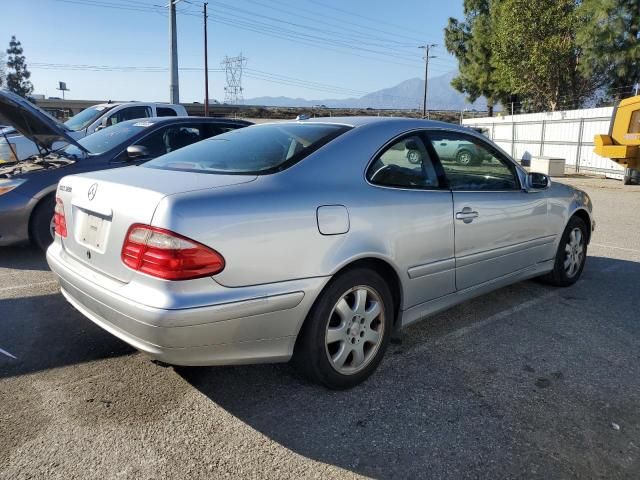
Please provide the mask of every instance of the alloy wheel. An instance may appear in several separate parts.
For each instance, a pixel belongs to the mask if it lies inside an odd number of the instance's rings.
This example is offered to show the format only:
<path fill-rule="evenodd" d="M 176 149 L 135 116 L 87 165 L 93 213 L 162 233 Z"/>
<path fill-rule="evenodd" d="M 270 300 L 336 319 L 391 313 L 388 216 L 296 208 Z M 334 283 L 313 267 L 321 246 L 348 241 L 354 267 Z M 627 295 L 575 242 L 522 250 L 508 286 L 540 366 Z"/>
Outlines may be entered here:
<path fill-rule="evenodd" d="M 472 162 L 472 157 L 470 153 L 466 151 L 463 151 L 458 153 L 457 160 L 458 158 L 458 163 L 462 165 L 468 165 Z"/>
<path fill-rule="evenodd" d="M 584 238 L 581 229 L 577 227 L 571 230 L 568 240 L 565 246 L 565 253 L 564 268 L 567 275 L 570 278 L 574 277 L 580 269 L 584 259 Z"/>
<path fill-rule="evenodd" d="M 54 240 L 55 238 L 55 217 L 52 216 L 49 227 L 49 232 L 51 236 L 51 239 Z"/>
<path fill-rule="evenodd" d="M 331 312 L 325 335 L 325 350 L 331 365 L 338 373 L 346 375 L 352 375 L 360 371 L 368 365 L 374 358 L 383 341 L 385 324 L 384 318 L 385 312 L 384 304 L 378 292 L 367 286 L 357 286 L 348 290 L 339 298 Z"/>

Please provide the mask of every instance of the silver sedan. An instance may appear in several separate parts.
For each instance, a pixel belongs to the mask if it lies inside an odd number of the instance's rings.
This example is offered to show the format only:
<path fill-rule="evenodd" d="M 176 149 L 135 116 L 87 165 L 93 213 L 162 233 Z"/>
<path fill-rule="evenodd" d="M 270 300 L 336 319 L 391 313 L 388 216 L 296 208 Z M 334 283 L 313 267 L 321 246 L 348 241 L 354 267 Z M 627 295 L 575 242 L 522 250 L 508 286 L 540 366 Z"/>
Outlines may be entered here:
<path fill-rule="evenodd" d="M 58 187 L 55 219 L 56 238 L 46 257 L 59 279 L 63 296 L 90 320 L 140 350 L 161 361 L 177 365 L 211 365 L 295 361 L 310 378 L 332 388 L 349 388 L 367 378 L 379 366 L 389 342 L 404 326 L 476 296 L 527 278 L 542 277 L 556 286 L 569 286 L 578 280 L 585 264 L 588 243 L 594 226 L 591 201 L 585 193 L 533 172 L 529 174 L 493 143 L 473 131 L 446 123 L 398 118 L 328 118 L 258 125 L 226 133 L 168 154 L 140 166 L 63 177 Z M 485 161 L 461 163 L 442 152 L 447 144 L 469 142 Z"/>

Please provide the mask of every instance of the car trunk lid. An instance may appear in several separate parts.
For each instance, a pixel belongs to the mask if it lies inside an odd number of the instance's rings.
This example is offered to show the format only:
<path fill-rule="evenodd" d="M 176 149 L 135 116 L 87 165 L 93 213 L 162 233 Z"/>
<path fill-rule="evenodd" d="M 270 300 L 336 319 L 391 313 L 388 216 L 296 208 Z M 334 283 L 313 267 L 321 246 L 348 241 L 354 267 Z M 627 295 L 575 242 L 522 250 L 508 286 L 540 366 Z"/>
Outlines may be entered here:
<path fill-rule="evenodd" d="M 190 191 L 224 187 L 254 180 L 256 176 L 244 175 L 219 175 L 169 171 L 136 167 L 127 167 L 113 170 L 66 177 L 61 180 L 58 189 L 58 196 L 63 202 L 68 236 L 62 239 L 63 247 L 72 257 L 95 270 L 121 282 L 127 283 L 138 273 L 125 266 L 121 259 L 121 249 L 128 231 L 133 223 L 151 224 L 158 204 L 166 196 Z"/>

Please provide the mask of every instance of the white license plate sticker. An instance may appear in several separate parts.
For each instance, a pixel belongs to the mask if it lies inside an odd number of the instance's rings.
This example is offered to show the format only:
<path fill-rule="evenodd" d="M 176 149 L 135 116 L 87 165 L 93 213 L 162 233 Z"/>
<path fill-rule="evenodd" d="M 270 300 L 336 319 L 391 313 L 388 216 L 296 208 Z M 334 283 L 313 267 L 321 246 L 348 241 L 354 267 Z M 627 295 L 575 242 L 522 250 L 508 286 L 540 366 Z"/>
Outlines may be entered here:
<path fill-rule="evenodd" d="M 104 243 L 107 220 L 102 217 L 88 213 L 86 213 L 80 235 L 80 241 L 86 245 L 97 249 L 102 250 L 104 246 Z"/>

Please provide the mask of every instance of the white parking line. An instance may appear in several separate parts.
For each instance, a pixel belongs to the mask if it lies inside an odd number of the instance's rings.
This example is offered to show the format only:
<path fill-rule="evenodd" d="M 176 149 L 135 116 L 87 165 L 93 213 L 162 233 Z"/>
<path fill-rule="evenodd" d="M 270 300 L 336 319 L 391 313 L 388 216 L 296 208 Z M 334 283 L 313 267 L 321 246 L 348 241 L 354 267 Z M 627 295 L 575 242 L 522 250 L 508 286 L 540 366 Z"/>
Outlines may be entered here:
<path fill-rule="evenodd" d="M 492 323 L 509 317 L 521 311 L 543 302 L 554 296 L 558 295 L 558 291 L 553 291 L 539 297 L 520 304 L 497 313 L 481 321 L 454 331 L 447 334 L 439 338 L 435 343 L 437 345 L 468 334 L 483 328 Z M 425 349 L 428 348 L 425 344 Z"/>
<path fill-rule="evenodd" d="M 0 288 L 0 292 L 4 292 L 6 291 L 24 289 L 26 288 L 42 286 L 51 285 L 57 284 L 57 281 L 53 280 L 50 280 L 50 281 L 34 283 L 7 287 Z"/>
<path fill-rule="evenodd" d="M 17 357 L 16 357 L 10 353 L 6 351 L 1 348 L 0 349 L 0 353 L 1 353 L 13 359 L 17 359 Z"/>

